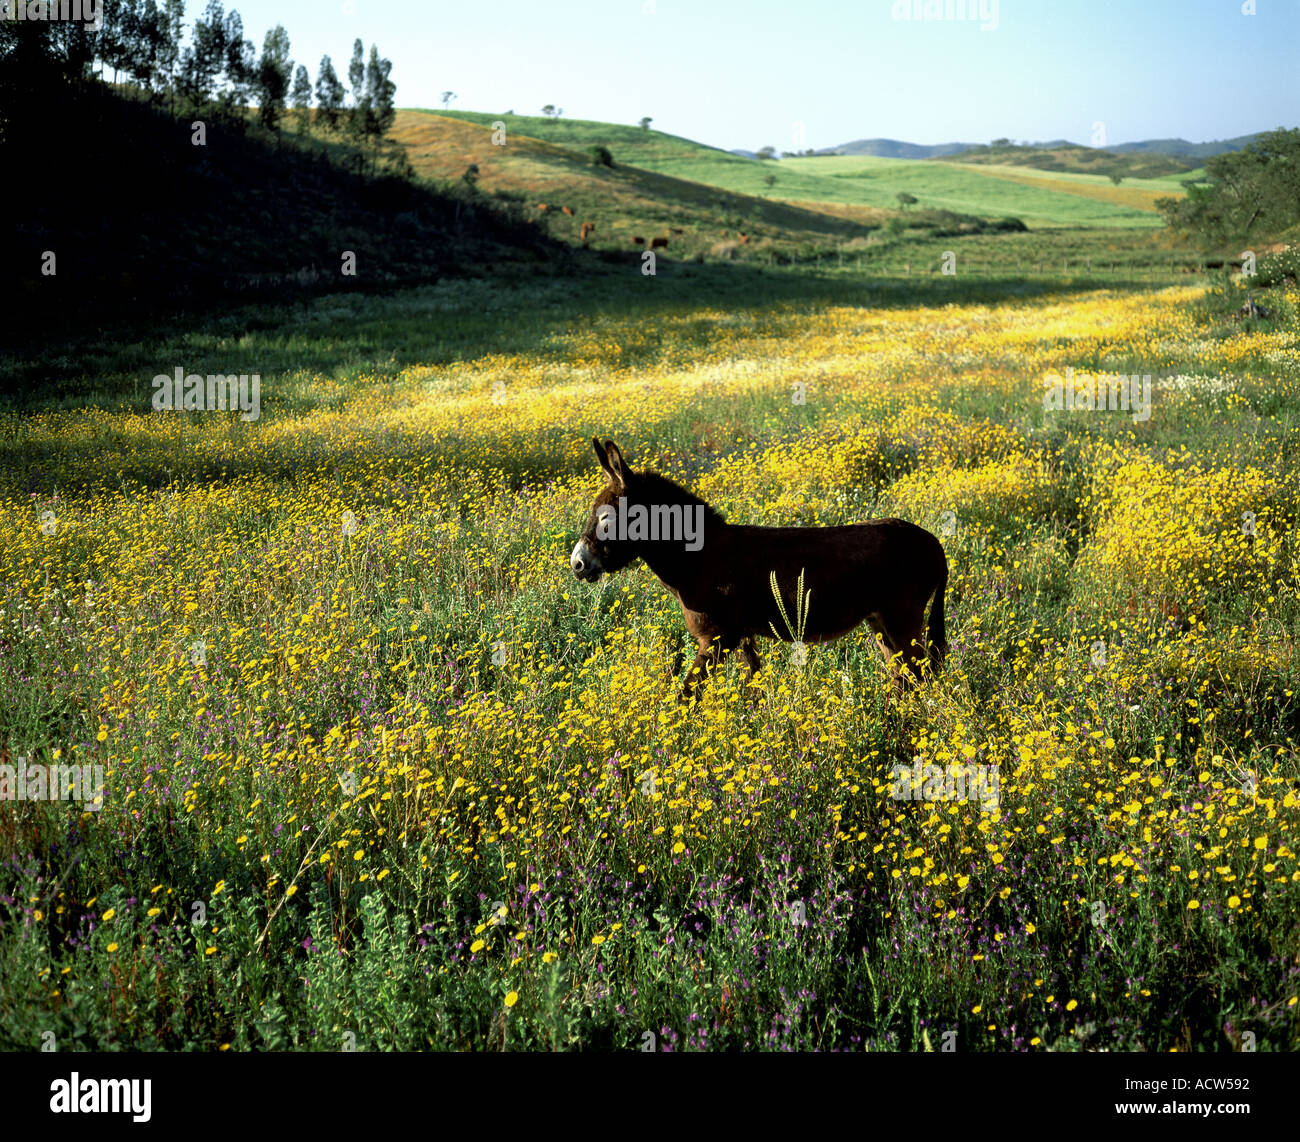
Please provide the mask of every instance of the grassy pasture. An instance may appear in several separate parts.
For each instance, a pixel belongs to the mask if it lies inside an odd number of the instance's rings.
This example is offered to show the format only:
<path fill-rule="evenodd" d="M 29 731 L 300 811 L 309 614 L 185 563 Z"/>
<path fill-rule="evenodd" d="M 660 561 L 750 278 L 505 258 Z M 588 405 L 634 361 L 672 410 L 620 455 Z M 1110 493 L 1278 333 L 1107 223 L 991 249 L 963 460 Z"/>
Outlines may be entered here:
<path fill-rule="evenodd" d="M 1035 228 L 1059 227 L 1154 228 L 1162 224 L 1150 203 L 1154 197 L 1184 193 L 1176 180 L 1150 180 L 1157 185 L 1146 190 L 1146 180 L 1126 180 L 1128 198 L 1105 193 L 1118 190 L 1104 177 L 930 160 L 906 160 L 859 156 L 812 156 L 781 161 L 781 168 L 791 170 L 790 192 L 782 196 L 794 199 L 817 196 L 829 201 L 850 201 L 882 207 L 897 205 L 896 194 L 906 191 L 918 198 L 919 205 L 984 216 L 1016 216 Z M 778 188 L 786 186 L 786 178 L 778 176 Z"/>
<path fill-rule="evenodd" d="M 0 818 L 7 863 L 0 878 L 0 1044 L 32 1048 L 45 1028 L 81 1047 L 337 1049 L 350 1032 L 362 1048 L 638 1048 L 805 1048 L 926 1050 L 952 1030 L 961 1050 L 1233 1049 L 1250 1030 L 1263 1051 L 1300 1043 L 1300 823 L 1297 490 L 1298 294 L 1273 290 L 1270 322 L 1232 323 L 1238 290 L 1175 279 L 884 277 L 844 268 L 694 267 L 668 258 L 654 279 L 617 264 L 586 280 L 452 281 L 386 296 L 347 294 L 103 345 L 54 346 L 32 368 L 66 384 L 65 396 L 0 413 L 0 757 L 102 764 L 108 777 L 103 810 L 17 801 Z M 597 433 L 704 494 L 736 522 L 825 524 L 896 513 L 943 532 L 951 563 L 949 671 L 912 694 L 892 695 L 873 641 L 860 632 L 797 661 L 773 642 L 752 695 L 729 665 L 694 711 L 676 706 L 666 665 L 683 629 L 672 602 L 644 568 L 589 586 L 572 581 L 566 557 L 600 483 L 589 441 Z M 262 417 L 150 411 L 150 377 L 175 367 L 262 375 Z M 1043 376 L 1066 369 L 1153 374 L 1151 414 L 1046 410 Z M 953 792 L 963 765 L 998 773 L 996 804 Z M 929 794 L 895 798 L 898 765 L 941 775 Z M 1081 255 L 1122 237 L 1057 235 Z"/>
<path fill-rule="evenodd" d="M 1100 149 L 1071 145 L 1051 148 L 1003 145 L 973 147 L 954 159 L 961 163 L 1006 166 L 1107 177 L 1113 174 L 1146 180 L 1168 177 L 1186 178 L 1190 167 L 1182 160 L 1158 153 L 1130 152 L 1113 153 Z"/>
<path fill-rule="evenodd" d="M 733 241 L 738 230 L 752 230 L 765 236 L 773 248 L 789 251 L 801 245 L 831 246 L 866 237 L 886 216 L 884 211 L 869 211 L 852 218 L 826 213 L 809 204 L 792 204 L 735 192 L 628 163 L 621 151 L 613 168 L 593 166 L 583 149 L 515 132 L 507 115 L 507 145 L 493 146 L 491 123 L 419 112 L 400 112 L 390 136 L 405 147 L 416 173 L 433 180 L 459 180 L 471 162 L 479 167 L 480 188 L 521 198 L 534 218 L 553 235 L 576 243 L 582 222 L 593 221 L 597 227 L 590 243 L 594 248 L 634 252 L 633 235 L 647 240 L 674 227 L 686 232 L 672 237 L 672 250 L 693 255 L 710 253 L 729 231 Z M 565 216 L 560 207 L 569 207 L 574 214 Z M 548 211 L 537 210 L 538 203 L 546 203 Z M 572 135 L 559 133 L 568 143 Z"/>
<path fill-rule="evenodd" d="M 486 156 L 498 188 L 525 185 L 531 191 L 565 190 L 591 213 L 606 205 L 590 191 L 618 196 L 617 183 L 646 186 L 648 198 L 672 188 L 665 201 L 692 211 L 719 204 L 718 192 L 728 192 L 733 229 L 747 227 L 746 215 L 765 215 L 765 200 L 784 201 L 810 212 L 841 205 L 874 212 L 857 218 L 877 222 L 897 211 L 899 191 L 914 193 L 922 206 L 984 217 L 1018 216 L 1033 228 L 1156 228 L 1162 224 L 1152 205 L 1155 197 L 1185 193 L 1177 178 L 1129 179 L 1117 189 L 1104 176 L 1038 171 L 1020 167 L 854 156 L 814 156 L 763 163 L 653 130 L 589 121 L 467 112 L 403 112 L 393 134 L 408 145 L 442 132 L 460 139 L 473 132 L 454 132 L 443 124 L 455 122 L 480 129 L 480 142 L 472 151 L 482 167 Z M 421 173 L 458 177 L 472 148 L 450 145 L 446 153 L 416 144 L 413 162 Z M 587 146 L 607 145 L 622 173 L 585 171 Z M 487 140 L 493 122 L 506 124 L 507 146 L 490 148 Z M 647 183 L 648 171 L 672 178 L 672 183 Z"/>
<path fill-rule="evenodd" d="M 1044 171 L 1008 166 L 984 165 L 977 168 L 985 175 L 1018 183 L 1022 185 L 1047 189 L 1057 193 L 1072 194 L 1117 206 L 1155 213 L 1154 200 L 1163 197 L 1179 197 L 1186 193 L 1179 178 L 1126 179 L 1123 184 L 1116 186 L 1107 178 L 1070 172 Z"/>

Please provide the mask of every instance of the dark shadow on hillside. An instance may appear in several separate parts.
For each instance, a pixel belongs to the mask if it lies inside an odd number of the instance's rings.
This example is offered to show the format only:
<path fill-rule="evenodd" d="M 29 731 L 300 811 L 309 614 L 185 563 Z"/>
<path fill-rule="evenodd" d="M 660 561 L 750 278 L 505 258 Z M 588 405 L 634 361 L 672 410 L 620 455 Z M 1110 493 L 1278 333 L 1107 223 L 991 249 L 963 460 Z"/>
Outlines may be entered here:
<path fill-rule="evenodd" d="M 227 123 L 171 116 L 166 110 L 92 82 L 51 88 L 24 99 L 25 113 L 9 117 L 0 158 L 10 192 L 0 235 L 0 341 L 26 353 L 53 340 L 138 336 L 164 318 L 168 324 L 198 324 L 231 305 L 261 302 L 271 305 L 335 290 L 386 290 L 492 266 L 554 267 L 568 256 L 567 247 L 547 237 L 517 210 L 470 194 L 454 196 L 396 176 L 366 177 L 333 162 L 325 146 Z M 11 386 L 0 372 L 0 397 Z"/>

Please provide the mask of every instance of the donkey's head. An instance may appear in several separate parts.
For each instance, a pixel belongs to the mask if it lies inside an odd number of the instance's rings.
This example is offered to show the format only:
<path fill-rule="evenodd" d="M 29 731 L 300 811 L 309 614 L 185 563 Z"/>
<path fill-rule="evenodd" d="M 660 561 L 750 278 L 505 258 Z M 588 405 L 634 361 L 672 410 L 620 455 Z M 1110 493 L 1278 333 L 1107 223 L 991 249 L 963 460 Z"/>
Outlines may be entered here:
<path fill-rule="evenodd" d="M 610 481 L 596 499 L 588 522 L 572 552 L 570 562 L 572 571 L 578 579 L 594 583 L 604 573 L 611 573 L 626 567 L 639 555 L 638 544 L 621 536 L 617 524 L 619 498 L 629 496 L 629 485 L 635 486 L 635 479 L 616 444 L 608 438 L 603 445 L 594 437 L 592 443 L 601 466 Z"/>

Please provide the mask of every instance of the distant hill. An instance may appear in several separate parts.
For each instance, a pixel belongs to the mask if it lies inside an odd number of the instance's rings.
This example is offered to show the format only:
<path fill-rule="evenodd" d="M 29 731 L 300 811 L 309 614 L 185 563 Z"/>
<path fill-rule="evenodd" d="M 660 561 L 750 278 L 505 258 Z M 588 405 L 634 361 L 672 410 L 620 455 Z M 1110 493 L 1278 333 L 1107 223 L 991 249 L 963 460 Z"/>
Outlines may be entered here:
<path fill-rule="evenodd" d="M 1225 140 L 1195 144 L 1180 138 L 1174 139 L 1148 140 L 1117 145 L 1107 148 L 1113 153 L 1147 153 L 1167 155 L 1180 158 L 1202 160 L 1221 154 L 1240 150 L 1258 138 L 1258 133 Z"/>
<path fill-rule="evenodd" d="M 1187 161 L 1162 154 L 1143 152 L 1119 153 L 1067 143 L 1055 145 L 1018 146 L 1013 144 L 976 146 L 951 157 L 952 161 L 967 163 L 1020 166 L 1045 171 L 1093 174 L 1109 177 L 1146 179 L 1167 177 L 1183 173 L 1191 169 Z"/>
<path fill-rule="evenodd" d="M 942 158 L 960 153 L 975 144 L 951 143 L 932 145 L 921 145 L 890 139 L 875 138 L 857 140 L 816 152 L 820 155 L 835 154 L 872 156 L 877 157 L 911 159 Z"/>
<path fill-rule="evenodd" d="M 982 144 L 954 143 L 924 145 L 889 139 L 874 138 L 858 140 L 817 151 L 818 155 L 842 154 L 914 159 L 944 158 L 971 151 L 980 152 Z M 1218 154 L 1239 150 L 1257 138 L 1257 133 L 1227 140 L 1199 143 L 1192 143 L 1180 138 L 1137 141 L 1106 147 L 1106 151 L 1112 154 L 1148 154 L 1188 160 L 1203 160 Z M 1065 138 L 1043 142 L 1032 142 L 1019 150 L 1040 150 L 1052 152 L 1067 149 L 1090 150 Z M 753 157 L 751 152 L 734 151 L 730 153 Z M 1039 167 L 1042 169 L 1077 169 L 1073 168 Z M 1133 177 L 1161 177 L 1156 175 Z"/>

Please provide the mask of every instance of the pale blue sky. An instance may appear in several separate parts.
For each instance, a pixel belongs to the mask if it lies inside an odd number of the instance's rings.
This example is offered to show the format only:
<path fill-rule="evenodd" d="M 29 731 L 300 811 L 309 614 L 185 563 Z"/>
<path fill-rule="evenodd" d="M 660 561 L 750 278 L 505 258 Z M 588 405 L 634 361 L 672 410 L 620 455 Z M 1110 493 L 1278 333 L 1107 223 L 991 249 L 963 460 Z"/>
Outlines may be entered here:
<path fill-rule="evenodd" d="M 1300 0 L 1254 0 L 1255 15 L 1245 15 L 1240 0 L 983 0 L 990 19 L 979 18 L 979 0 L 923 0 L 920 10 L 976 11 L 975 19 L 895 19 L 900 8 L 914 16 L 915 0 L 472 0 L 234 0 L 248 35 L 259 47 L 265 31 L 279 21 L 289 31 L 293 57 L 315 75 L 321 55 L 328 52 L 344 78 L 353 39 L 359 36 L 392 60 L 399 106 L 435 107 L 442 89 L 457 91 L 456 109 L 536 114 L 546 102 L 563 108 L 566 117 L 630 123 L 650 114 L 656 128 L 726 149 L 827 147 L 863 137 L 887 137 L 921 143 L 1066 138 L 1088 145 L 1099 122 L 1109 143 L 1178 135 L 1196 142 L 1300 123 Z M 187 0 L 187 18 L 200 14 L 203 0 Z"/>

